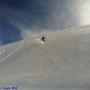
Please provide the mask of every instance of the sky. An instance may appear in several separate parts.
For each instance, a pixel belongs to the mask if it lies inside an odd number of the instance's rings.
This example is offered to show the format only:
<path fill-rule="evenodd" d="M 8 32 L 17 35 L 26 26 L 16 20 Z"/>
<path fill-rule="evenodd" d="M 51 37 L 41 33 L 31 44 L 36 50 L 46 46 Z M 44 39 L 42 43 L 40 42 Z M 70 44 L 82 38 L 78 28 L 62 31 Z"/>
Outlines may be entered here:
<path fill-rule="evenodd" d="M 50 31 L 66 28 L 80 26 L 85 25 L 89 25 L 90 23 L 90 5 L 89 7 L 90 1 L 88 0 L 0 0 L 0 44 L 5 44 L 13 42 L 24 39 L 24 38 L 28 37 L 32 37 L 32 36 L 45 30 Z"/>

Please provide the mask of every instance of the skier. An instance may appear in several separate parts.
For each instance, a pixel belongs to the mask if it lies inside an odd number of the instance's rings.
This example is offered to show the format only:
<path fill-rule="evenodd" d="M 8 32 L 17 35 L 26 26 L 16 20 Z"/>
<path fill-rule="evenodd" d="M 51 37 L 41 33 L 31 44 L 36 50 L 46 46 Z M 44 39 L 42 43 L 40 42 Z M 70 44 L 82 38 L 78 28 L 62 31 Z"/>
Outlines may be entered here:
<path fill-rule="evenodd" d="M 44 43 L 46 38 L 45 37 L 45 36 L 41 36 L 43 37 L 41 39 Z"/>
<path fill-rule="evenodd" d="M 41 44 L 44 44 L 46 40 L 45 36 L 42 36 L 41 40 Z"/>

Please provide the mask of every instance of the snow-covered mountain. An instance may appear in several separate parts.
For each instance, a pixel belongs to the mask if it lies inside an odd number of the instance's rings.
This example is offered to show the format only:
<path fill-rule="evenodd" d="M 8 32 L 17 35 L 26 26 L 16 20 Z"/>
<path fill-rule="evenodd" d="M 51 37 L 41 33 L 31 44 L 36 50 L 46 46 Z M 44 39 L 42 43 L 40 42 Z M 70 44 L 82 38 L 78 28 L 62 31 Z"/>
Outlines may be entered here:
<path fill-rule="evenodd" d="M 46 40 L 45 44 L 41 44 L 41 40 L 40 40 L 43 34 L 41 34 L 38 36 L 31 39 L 27 39 L 14 43 L 5 45 L 0 47 L 0 86 L 17 86 L 18 88 L 18 90 L 30 90 L 30 88 L 32 88 L 31 90 L 39 90 L 43 88 L 43 90 L 46 90 L 46 88 L 49 90 L 55 90 L 55 88 L 59 89 L 68 90 L 73 90 L 71 89 L 78 90 L 89 90 L 90 88 L 90 26 L 86 26 L 88 27 L 77 28 L 73 28 L 69 30 L 65 30 L 48 32 L 44 33 Z"/>

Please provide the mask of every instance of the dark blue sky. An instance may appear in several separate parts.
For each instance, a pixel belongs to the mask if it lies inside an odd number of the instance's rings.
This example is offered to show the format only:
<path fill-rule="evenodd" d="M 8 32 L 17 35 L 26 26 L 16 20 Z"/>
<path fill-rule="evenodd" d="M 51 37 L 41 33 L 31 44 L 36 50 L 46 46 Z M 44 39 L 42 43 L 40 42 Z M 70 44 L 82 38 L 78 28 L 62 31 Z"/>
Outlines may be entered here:
<path fill-rule="evenodd" d="M 74 10 L 71 6 L 70 8 L 70 3 L 71 5 L 75 6 L 74 8 L 75 8 L 77 7 L 74 4 L 76 3 L 75 0 L 67 0 L 69 1 L 65 0 L 0 0 L 0 4 L 1 8 L 2 8 L 6 9 L 7 13 L 4 13 L 8 15 L 6 16 L 14 20 L 15 19 L 19 21 L 19 22 L 25 24 L 23 25 L 30 28 L 34 27 L 32 26 L 37 24 L 40 29 L 40 27 L 45 28 L 54 29 L 63 28 L 62 24 L 64 24 L 62 23 L 66 21 L 64 20 L 68 21 L 67 20 L 71 21 L 70 20 L 74 19 L 75 16 L 72 15 L 71 17 L 70 14 L 72 14 L 71 7 L 73 11 Z M 9 10 L 10 8 L 10 12 Z M 59 25 L 60 23 L 60 27 Z"/>
<path fill-rule="evenodd" d="M 72 27 L 86 25 L 90 24 L 89 18 L 90 16 L 90 8 L 88 4 L 90 4 L 90 1 L 88 0 L 0 0 L 0 44 L 4 44 L 17 41 L 23 39 L 22 35 L 23 29 L 26 33 L 26 31 L 29 31 L 29 33 L 36 32 L 36 33 L 45 30 L 43 29 L 50 30 L 55 30 L 59 29 Z M 25 33 L 26 37 L 28 36 Z"/>
<path fill-rule="evenodd" d="M 17 9 L 15 8 L 20 9 L 25 8 L 27 5 L 28 4 L 27 0 L 0 0 L 0 6 L 8 7 L 13 8 L 14 8 Z M 25 7 L 24 7 L 24 6 L 25 6 Z"/>

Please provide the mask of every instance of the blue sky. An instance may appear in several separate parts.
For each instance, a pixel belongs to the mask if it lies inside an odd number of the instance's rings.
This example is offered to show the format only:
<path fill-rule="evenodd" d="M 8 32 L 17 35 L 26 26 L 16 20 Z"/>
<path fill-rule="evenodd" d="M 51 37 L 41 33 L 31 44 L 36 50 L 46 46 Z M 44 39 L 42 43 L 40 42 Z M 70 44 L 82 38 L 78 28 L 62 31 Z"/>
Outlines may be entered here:
<path fill-rule="evenodd" d="M 66 28 L 78 26 L 86 25 L 90 24 L 89 18 L 90 16 L 90 8 L 88 4 L 90 4 L 90 1 L 88 0 L 0 0 L 0 44 L 5 44 L 17 41 L 23 39 L 24 35 L 27 37 L 27 34 L 23 34 L 21 33 L 27 32 L 31 33 L 28 35 L 31 35 L 33 31 L 34 32 L 37 33 L 44 30 L 56 30 Z"/>

